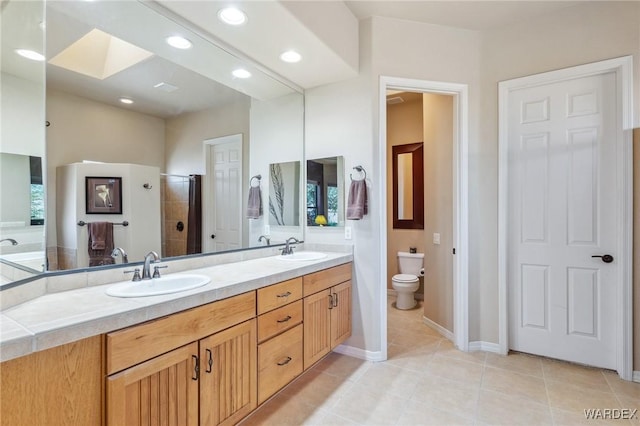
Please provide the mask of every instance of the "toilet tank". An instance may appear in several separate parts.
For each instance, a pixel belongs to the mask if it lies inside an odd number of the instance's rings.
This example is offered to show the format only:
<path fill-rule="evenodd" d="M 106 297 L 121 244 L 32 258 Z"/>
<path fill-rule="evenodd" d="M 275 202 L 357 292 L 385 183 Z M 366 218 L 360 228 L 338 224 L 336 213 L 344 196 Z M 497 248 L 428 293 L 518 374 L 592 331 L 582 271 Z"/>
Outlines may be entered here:
<path fill-rule="evenodd" d="M 418 276 L 420 275 L 420 271 L 423 266 L 424 257 L 424 253 L 420 253 L 398 252 L 399 272 L 403 274 L 410 274 Z"/>

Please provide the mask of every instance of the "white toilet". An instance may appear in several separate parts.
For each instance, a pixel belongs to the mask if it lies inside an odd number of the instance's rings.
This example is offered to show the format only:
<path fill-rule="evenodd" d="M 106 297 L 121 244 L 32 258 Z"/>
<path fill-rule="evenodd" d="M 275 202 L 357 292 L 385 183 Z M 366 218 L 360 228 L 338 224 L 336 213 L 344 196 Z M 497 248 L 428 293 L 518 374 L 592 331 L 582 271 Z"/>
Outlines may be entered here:
<path fill-rule="evenodd" d="M 419 275 L 424 275 L 423 265 L 424 259 L 424 253 L 420 253 L 398 252 L 399 274 L 392 276 L 392 288 L 397 292 L 396 308 L 403 310 L 412 309 L 417 303 L 414 297 L 414 293 L 419 287 Z"/>

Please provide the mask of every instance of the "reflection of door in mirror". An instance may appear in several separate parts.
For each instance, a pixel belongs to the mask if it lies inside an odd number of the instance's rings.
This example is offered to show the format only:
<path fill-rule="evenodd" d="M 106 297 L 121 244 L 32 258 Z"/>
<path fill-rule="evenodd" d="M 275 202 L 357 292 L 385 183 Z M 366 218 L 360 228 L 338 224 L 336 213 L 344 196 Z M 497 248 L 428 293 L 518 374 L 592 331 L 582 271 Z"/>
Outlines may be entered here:
<path fill-rule="evenodd" d="M 300 163 L 300 162 L 275 163 L 269 165 L 269 222 L 270 226 L 299 226 Z"/>
<path fill-rule="evenodd" d="M 342 187 L 343 170 L 342 157 L 333 157 L 329 158 L 307 160 L 306 196 L 307 218 L 307 226 L 336 226 L 343 221 L 343 208 L 340 188 Z"/>
<path fill-rule="evenodd" d="M 211 139 L 205 141 L 207 160 L 207 192 L 212 195 L 206 201 L 204 207 L 205 211 L 204 248 L 206 252 L 218 252 L 228 250 L 238 249 L 242 247 L 242 193 L 243 162 L 242 157 L 242 134 L 228 136 Z"/>
<path fill-rule="evenodd" d="M 393 188 L 393 229 L 424 229 L 424 173 L 423 142 L 392 146 Z"/>

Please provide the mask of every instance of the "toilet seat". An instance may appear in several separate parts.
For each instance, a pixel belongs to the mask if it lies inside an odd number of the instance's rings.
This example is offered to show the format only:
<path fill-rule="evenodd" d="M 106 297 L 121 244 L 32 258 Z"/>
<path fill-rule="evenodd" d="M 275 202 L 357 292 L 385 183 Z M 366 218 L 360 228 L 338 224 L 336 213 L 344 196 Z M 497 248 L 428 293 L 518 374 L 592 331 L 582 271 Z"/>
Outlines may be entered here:
<path fill-rule="evenodd" d="M 410 274 L 397 274 L 392 277 L 392 281 L 395 281 L 399 283 L 411 283 L 419 281 L 418 277 L 416 275 Z"/>

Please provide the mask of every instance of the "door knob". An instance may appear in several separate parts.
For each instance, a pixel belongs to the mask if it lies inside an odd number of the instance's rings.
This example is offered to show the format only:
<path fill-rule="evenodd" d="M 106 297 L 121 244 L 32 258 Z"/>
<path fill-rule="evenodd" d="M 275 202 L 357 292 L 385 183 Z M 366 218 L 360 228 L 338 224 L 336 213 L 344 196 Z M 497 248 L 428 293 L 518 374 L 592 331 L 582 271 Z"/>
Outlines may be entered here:
<path fill-rule="evenodd" d="M 609 263 L 613 262 L 614 258 L 614 257 L 608 254 L 604 254 L 606 255 L 593 255 L 592 258 L 601 258 L 601 260 L 605 263 Z"/>
<path fill-rule="evenodd" d="M 211 239 L 215 239 L 215 234 L 211 234 L 210 238 L 211 236 Z"/>

